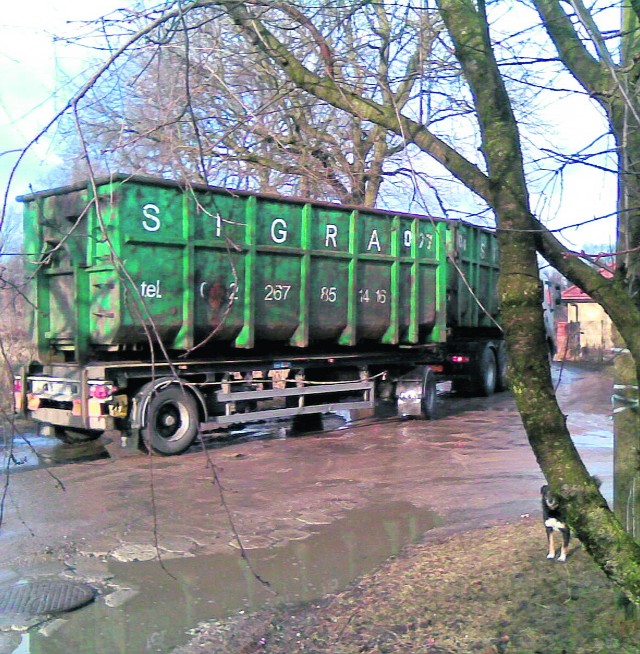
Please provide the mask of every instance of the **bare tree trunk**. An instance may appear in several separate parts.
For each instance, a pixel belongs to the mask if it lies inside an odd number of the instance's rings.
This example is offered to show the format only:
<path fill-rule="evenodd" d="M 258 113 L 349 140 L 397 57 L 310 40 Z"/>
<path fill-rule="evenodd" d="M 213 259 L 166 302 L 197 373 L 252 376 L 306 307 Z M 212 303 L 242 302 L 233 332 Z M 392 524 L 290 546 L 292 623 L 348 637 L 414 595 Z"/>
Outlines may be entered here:
<path fill-rule="evenodd" d="M 619 213 L 617 243 L 616 274 L 626 286 L 631 303 L 640 306 L 640 253 L 636 249 L 640 244 L 640 111 L 632 71 L 637 52 L 639 19 L 631 8 L 627 5 L 623 10 L 624 33 L 621 65 L 630 75 L 619 78 L 618 101 L 612 105 L 609 115 L 619 149 L 618 206 Z M 614 376 L 614 507 L 616 514 L 626 529 L 637 541 L 640 537 L 640 420 L 638 398 L 638 368 L 629 350 L 620 335 L 616 333 L 615 338 L 618 351 L 615 359 Z"/>

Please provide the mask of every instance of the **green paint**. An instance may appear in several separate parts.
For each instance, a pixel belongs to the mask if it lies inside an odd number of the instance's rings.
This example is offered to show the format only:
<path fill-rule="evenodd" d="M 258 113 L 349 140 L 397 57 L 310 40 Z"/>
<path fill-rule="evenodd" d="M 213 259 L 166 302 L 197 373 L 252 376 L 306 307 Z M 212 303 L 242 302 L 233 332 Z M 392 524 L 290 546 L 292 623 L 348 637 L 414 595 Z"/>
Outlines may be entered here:
<path fill-rule="evenodd" d="M 254 321 L 256 298 L 256 290 L 254 284 L 256 257 L 257 209 L 255 198 L 250 198 L 246 205 L 245 219 L 246 223 L 246 241 L 249 245 L 245 258 L 245 279 L 242 297 L 239 300 L 243 309 L 243 327 L 235 342 L 236 347 L 251 348 L 254 344 Z"/>
<path fill-rule="evenodd" d="M 394 216 L 392 220 L 391 235 L 391 256 L 394 258 L 390 264 L 390 277 L 389 302 L 390 306 L 389 325 L 386 331 L 382 337 L 382 342 L 386 344 L 397 344 L 399 341 L 399 328 L 400 304 L 406 300 L 400 296 L 400 259 L 401 255 L 400 234 L 401 228 L 399 216 Z"/>
<path fill-rule="evenodd" d="M 350 346 L 355 345 L 357 338 L 356 332 L 357 310 L 356 299 L 357 293 L 357 244 L 357 230 L 359 214 L 356 210 L 349 214 L 348 221 L 348 249 L 349 257 L 348 270 L 347 293 L 346 303 L 347 313 L 346 325 L 341 334 L 339 340 L 340 345 Z"/>
<path fill-rule="evenodd" d="M 68 207 L 74 204 L 78 217 L 86 207 L 91 187 L 61 189 L 25 197 L 25 242 L 30 249 L 46 252 L 61 239 L 64 244 L 48 264 L 34 270 L 38 302 L 37 333 L 41 349 L 52 354 L 62 347 L 75 350 L 77 357 L 99 356 L 100 349 L 149 345 L 149 339 L 160 339 L 169 350 L 186 351 L 203 343 L 225 342 L 240 348 L 253 348 L 257 342 L 271 342 L 303 348 L 318 342 L 351 347 L 363 341 L 390 345 L 444 342 L 447 330 L 447 294 L 454 290 L 467 309 L 455 308 L 463 326 L 482 324 L 482 314 L 472 310 L 472 302 L 442 243 L 457 229 L 469 241 L 457 264 L 475 281 L 474 293 L 489 307 L 494 293 L 496 266 L 483 276 L 484 262 L 477 249 L 481 243 L 494 242 L 494 236 L 475 227 L 427 218 L 372 210 L 354 210 L 335 205 L 309 203 L 198 186 L 188 190 L 167 181 L 124 177 L 98 183 L 99 212 L 88 210 L 69 236 Z"/>
<path fill-rule="evenodd" d="M 302 208 L 302 218 L 301 247 L 303 251 L 300 263 L 300 291 L 298 318 L 299 322 L 297 329 L 291 338 L 291 345 L 298 347 L 305 347 L 309 345 L 310 315 L 310 288 L 311 266 L 311 257 L 310 253 L 312 228 L 313 211 L 312 206 L 307 204 Z"/>

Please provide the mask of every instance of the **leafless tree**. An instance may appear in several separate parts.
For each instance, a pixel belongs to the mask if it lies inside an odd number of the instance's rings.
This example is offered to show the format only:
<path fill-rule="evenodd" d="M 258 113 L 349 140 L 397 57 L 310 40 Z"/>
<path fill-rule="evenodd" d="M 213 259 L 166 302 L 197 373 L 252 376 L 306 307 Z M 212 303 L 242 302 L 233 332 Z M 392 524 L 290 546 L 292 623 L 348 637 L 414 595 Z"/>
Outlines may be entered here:
<path fill-rule="evenodd" d="M 238 188 L 270 191 L 373 207 L 385 185 L 392 194 L 400 181 L 416 176 L 405 154 L 404 139 L 297 89 L 266 56 L 248 60 L 243 45 L 228 20 L 212 20 L 210 10 L 196 8 L 178 14 L 173 30 L 153 35 L 122 66 L 116 67 L 91 91 L 92 103 L 82 114 L 83 129 L 93 152 L 113 169 L 179 177 Z M 312 40 L 295 29 L 305 15 L 291 3 L 281 3 L 283 28 L 288 30 L 289 43 L 304 57 L 314 58 L 316 46 L 321 54 L 318 64 L 348 77 L 354 86 L 370 87 L 370 94 L 384 96 L 400 110 L 413 104 L 423 105 L 432 61 L 428 55 L 443 28 L 432 13 L 417 14 L 400 29 L 378 10 L 365 19 L 376 26 L 376 44 L 361 40 L 349 6 L 336 7 L 332 17 L 311 28 Z M 432 103 L 428 109 L 434 121 L 449 110 Z M 446 62 L 440 63 L 441 75 L 445 74 Z M 421 48 L 411 46 L 417 39 Z"/>

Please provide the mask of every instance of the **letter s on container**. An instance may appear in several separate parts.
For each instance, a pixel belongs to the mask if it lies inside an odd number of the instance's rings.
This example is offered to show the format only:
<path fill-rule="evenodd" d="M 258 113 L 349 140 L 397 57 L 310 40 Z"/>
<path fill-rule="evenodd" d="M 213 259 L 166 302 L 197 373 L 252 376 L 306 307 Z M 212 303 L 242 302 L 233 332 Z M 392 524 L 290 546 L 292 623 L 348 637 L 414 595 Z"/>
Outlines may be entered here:
<path fill-rule="evenodd" d="M 149 203 L 144 206 L 142 210 L 144 218 L 142 221 L 143 228 L 147 231 L 154 232 L 159 230 L 161 226 L 161 222 L 159 217 L 160 211 L 159 207 L 153 203 Z"/>

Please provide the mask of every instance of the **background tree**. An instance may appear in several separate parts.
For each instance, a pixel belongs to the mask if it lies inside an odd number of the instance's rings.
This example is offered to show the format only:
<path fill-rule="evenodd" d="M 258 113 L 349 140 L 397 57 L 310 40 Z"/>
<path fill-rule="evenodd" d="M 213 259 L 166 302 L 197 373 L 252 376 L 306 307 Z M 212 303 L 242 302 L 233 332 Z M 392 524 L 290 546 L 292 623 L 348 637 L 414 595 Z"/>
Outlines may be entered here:
<path fill-rule="evenodd" d="M 242 42 L 228 25 L 195 8 L 188 16 L 182 15 L 170 38 L 155 36 L 92 90 L 93 102 L 82 115 L 83 129 L 93 151 L 112 169 L 182 178 L 238 188 L 275 192 L 374 207 L 381 189 L 391 194 L 404 177 L 414 174 L 404 155 L 404 140 L 377 125 L 302 92 L 265 57 L 246 59 Z M 359 37 L 359 25 L 348 19 L 349 7 L 338 8 L 318 27 L 307 21 L 304 35 L 293 29 L 287 32 L 287 44 L 302 57 L 314 57 L 318 46 L 321 65 L 339 75 L 349 74 L 351 83 L 386 98 L 401 110 L 420 94 L 426 77 L 424 51 L 430 50 L 442 27 L 425 14 L 414 16 L 406 34 L 389 21 L 380 20 L 375 28 L 380 46 L 374 49 Z M 280 3 L 283 29 L 307 20 L 302 12 L 289 3 Z M 422 46 L 407 56 L 407 46 L 416 39 Z M 342 26 L 331 31 L 330 45 L 322 33 L 335 24 Z"/>

